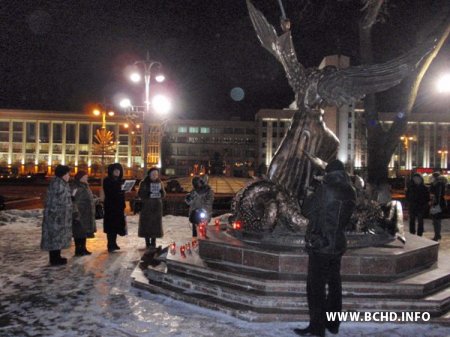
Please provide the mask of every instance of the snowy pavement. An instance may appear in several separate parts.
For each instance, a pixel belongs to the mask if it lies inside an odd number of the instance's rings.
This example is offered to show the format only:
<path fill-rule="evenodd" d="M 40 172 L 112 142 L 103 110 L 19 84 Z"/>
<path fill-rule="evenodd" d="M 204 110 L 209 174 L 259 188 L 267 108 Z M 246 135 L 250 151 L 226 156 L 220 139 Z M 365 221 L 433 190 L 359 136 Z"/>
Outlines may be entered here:
<path fill-rule="evenodd" d="M 129 235 L 118 239 L 121 250 L 113 253 L 107 253 L 105 236 L 102 232 L 102 222 L 98 221 L 99 231 L 94 239 L 88 241 L 87 248 L 93 252 L 91 256 L 73 257 L 74 247 L 64 251 L 62 255 L 69 258 L 68 265 L 59 267 L 49 267 L 48 254 L 39 250 L 42 210 L 9 210 L 0 213 L 0 337 L 40 336 L 44 337 L 57 336 L 117 337 L 144 336 L 191 336 L 276 337 L 295 336 L 292 328 L 305 326 L 305 323 L 249 323 L 215 312 L 135 289 L 130 284 L 130 275 L 144 252 L 144 240 L 137 238 L 137 216 L 128 216 Z M 343 323 L 338 336 L 450 336 L 449 328 L 433 325 L 404 324 Z M 158 244 L 167 245 L 172 241 L 188 240 L 190 233 L 187 217 L 166 216 L 163 220 L 166 235 Z"/>

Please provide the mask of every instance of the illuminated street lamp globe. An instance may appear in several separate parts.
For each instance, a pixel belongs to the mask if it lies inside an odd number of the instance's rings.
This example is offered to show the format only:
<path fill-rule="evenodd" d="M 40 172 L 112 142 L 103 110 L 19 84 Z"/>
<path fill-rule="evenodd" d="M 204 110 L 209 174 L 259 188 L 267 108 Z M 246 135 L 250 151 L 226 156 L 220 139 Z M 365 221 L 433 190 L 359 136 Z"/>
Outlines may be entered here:
<path fill-rule="evenodd" d="M 139 82 L 141 79 L 141 75 L 137 72 L 135 72 L 131 74 L 130 77 L 131 81 L 135 82 Z"/>
<path fill-rule="evenodd" d="M 450 74 L 444 74 L 439 80 L 437 84 L 438 91 L 442 93 L 450 93 Z"/>
<path fill-rule="evenodd" d="M 119 104 L 121 106 L 119 107 L 125 108 L 129 108 L 131 106 L 131 102 L 130 99 L 126 98 L 125 98 L 121 100 Z"/>
<path fill-rule="evenodd" d="M 166 96 L 162 95 L 155 95 L 152 101 L 153 110 L 161 114 L 166 114 L 171 110 L 172 106 L 172 105 L 170 101 Z"/>

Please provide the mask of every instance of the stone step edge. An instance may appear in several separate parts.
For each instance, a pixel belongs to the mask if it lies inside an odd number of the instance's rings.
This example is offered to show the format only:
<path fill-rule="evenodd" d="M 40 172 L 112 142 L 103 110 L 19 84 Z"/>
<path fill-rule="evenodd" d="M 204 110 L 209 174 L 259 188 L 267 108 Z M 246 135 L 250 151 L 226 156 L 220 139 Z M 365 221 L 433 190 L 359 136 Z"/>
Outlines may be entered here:
<path fill-rule="evenodd" d="M 297 311 L 294 313 L 286 313 L 282 314 L 278 313 L 274 314 L 260 313 L 239 310 L 237 311 L 230 307 L 228 303 L 217 303 L 214 298 L 212 302 L 208 301 L 204 298 L 196 298 L 194 293 L 179 292 L 179 289 L 175 288 L 170 289 L 159 283 L 158 284 L 150 283 L 140 268 L 136 267 L 131 276 L 132 280 L 131 285 L 136 288 L 148 291 L 155 294 L 161 294 L 183 302 L 199 306 L 210 310 L 219 311 L 233 317 L 250 322 L 271 322 L 275 321 L 290 322 L 309 321 L 309 314 L 305 311 Z M 449 312 L 441 314 L 441 316 L 433 317 L 427 322 L 422 322 L 428 324 L 433 323 L 450 326 L 450 317 Z M 365 323 L 363 322 L 354 322 L 357 323 Z M 356 311 L 354 310 L 346 310 L 349 311 Z M 381 311 L 379 309 L 374 311 Z"/>
<path fill-rule="evenodd" d="M 157 282 L 178 289 L 183 292 L 203 294 L 207 292 L 209 296 L 213 297 L 222 301 L 258 308 L 262 305 L 267 305 L 266 303 L 274 299 L 278 303 L 286 300 L 286 297 L 277 297 L 251 294 L 245 291 L 222 288 L 218 292 L 216 283 L 194 280 L 196 282 L 189 282 L 186 277 L 172 274 L 166 275 L 158 275 L 152 279 Z M 423 298 L 419 300 L 415 299 L 388 299 L 384 301 L 380 298 L 358 297 L 344 297 L 343 302 L 344 307 L 351 310 L 364 309 L 366 310 L 371 307 L 376 307 L 373 309 L 385 308 L 388 304 L 389 309 L 403 311 L 406 309 L 410 310 L 411 308 L 423 311 L 427 311 L 434 315 L 441 315 L 446 311 L 450 297 L 450 295 L 442 300 L 436 300 Z M 287 298 L 291 299 L 296 298 L 300 299 L 305 298 L 305 300 L 299 302 L 306 306 L 306 298 L 304 294 L 299 296 L 289 296 Z M 158 271 L 148 270 L 147 277 L 152 277 L 154 273 L 162 274 Z M 242 299 L 250 296 L 252 298 L 245 302 Z M 297 310 L 299 301 L 295 301 L 295 307 Z M 287 309 L 294 309 L 289 305 L 289 300 Z M 364 303 L 366 306 L 362 308 L 360 303 Z M 225 296 L 230 300 L 224 300 Z"/>
<path fill-rule="evenodd" d="M 357 288 L 361 289 L 380 289 L 380 292 L 372 295 L 374 297 L 381 296 L 385 297 L 390 295 L 394 298 L 399 297 L 408 297 L 421 298 L 432 294 L 450 286 L 450 273 L 442 275 L 436 277 L 436 279 L 425 284 L 412 284 L 406 283 L 407 277 L 400 280 L 400 282 L 355 282 L 345 281 L 342 283 L 343 289 L 347 296 L 360 296 L 353 289 Z M 213 269 L 209 269 L 189 264 L 185 264 L 171 260 L 166 261 L 169 271 L 175 270 L 178 273 L 214 281 L 239 287 L 245 290 L 253 290 L 260 293 L 269 292 L 284 292 L 281 290 L 275 291 L 274 288 L 280 288 L 279 281 L 271 280 L 263 280 L 252 277 L 243 277 L 237 274 L 227 271 L 224 277 L 224 272 L 219 272 Z M 291 287 L 301 288 L 297 285 L 302 283 L 302 281 L 282 281 L 286 286 L 286 292 L 293 292 Z M 422 274 L 430 272 L 435 274 L 435 269 L 421 273 L 414 274 L 413 277 L 417 277 L 418 274 Z M 402 295 L 394 294 L 397 289 L 402 289 Z M 367 296 L 371 296 L 369 292 L 361 292 Z"/>

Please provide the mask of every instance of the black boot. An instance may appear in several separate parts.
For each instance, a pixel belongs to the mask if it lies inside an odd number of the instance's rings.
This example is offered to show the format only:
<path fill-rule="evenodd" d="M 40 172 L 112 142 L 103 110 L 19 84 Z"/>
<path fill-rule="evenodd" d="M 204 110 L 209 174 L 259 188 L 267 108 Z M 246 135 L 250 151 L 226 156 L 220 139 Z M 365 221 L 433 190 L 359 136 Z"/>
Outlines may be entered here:
<path fill-rule="evenodd" d="M 120 250 L 120 247 L 117 245 L 116 240 L 117 238 L 117 234 L 113 233 L 115 234 L 108 233 L 107 236 L 108 242 L 107 246 L 108 250 L 108 252 L 112 252 L 116 250 Z"/>
<path fill-rule="evenodd" d="M 83 255 L 82 243 L 82 239 L 76 238 L 74 239 L 75 245 L 75 256 L 83 256 L 84 254 Z"/>
<path fill-rule="evenodd" d="M 146 248 L 149 248 L 151 246 L 150 239 L 151 238 L 145 237 L 145 240 Z"/>
<path fill-rule="evenodd" d="M 81 247 L 83 252 L 83 255 L 89 255 L 93 254 L 91 252 L 87 250 L 86 245 L 86 238 L 83 238 L 81 242 L 82 243 Z"/>
<path fill-rule="evenodd" d="M 60 256 L 61 251 L 59 250 L 51 250 L 53 251 L 49 251 L 49 255 L 50 263 L 52 266 L 64 265 L 67 264 L 67 259 Z"/>

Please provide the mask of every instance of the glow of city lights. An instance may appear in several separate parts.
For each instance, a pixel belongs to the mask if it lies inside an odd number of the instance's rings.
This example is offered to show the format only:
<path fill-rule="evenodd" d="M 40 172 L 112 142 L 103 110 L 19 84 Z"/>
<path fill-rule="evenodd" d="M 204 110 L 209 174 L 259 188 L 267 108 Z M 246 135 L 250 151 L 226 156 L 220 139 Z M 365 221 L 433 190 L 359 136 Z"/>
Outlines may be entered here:
<path fill-rule="evenodd" d="M 100 115 L 100 111 L 96 109 L 93 111 L 93 113 L 94 115 L 99 116 Z"/>
<path fill-rule="evenodd" d="M 445 74 L 438 80 L 437 85 L 438 91 L 441 93 L 450 93 L 450 74 Z"/>
<path fill-rule="evenodd" d="M 159 83 L 163 82 L 165 80 L 165 76 L 163 74 L 159 74 L 155 76 L 155 80 Z"/>
<path fill-rule="evenodd" d="M 135 82 L 139 82 L 141 79 L 141 75 L 139 73 L 135 72 L 131 74 L 130 77 L 131 81 Z"/>
<path fill-rule="evenodd" d="M 114 114 L 114 111 L 109 111 L 108 114 L 110 116 L 114 116 L 115 112 Z"/>
<path fill-rule="evenodd" d="M 124 125 L 124 128 L 128 128 L 129 126 L 128 122 L 127 124 L 126 122 Z"/>
<path fill-rule="evenodd" d="M 162 95 L 156 95 L 152 100 L 152 105 L 155 111 L 159 113 L 164 114 L 168 113 L 171 109 L 172 105 L 170 101 L 166 96 Z"/>
<path fill-rule="evenodd" d="M 121 106 L 119 107 L 126 108 L 127 108 L 131 106 L 131 102 L 130 99 L 126 98 L 125 98 L 121 100 L 119 104 Z"/>

